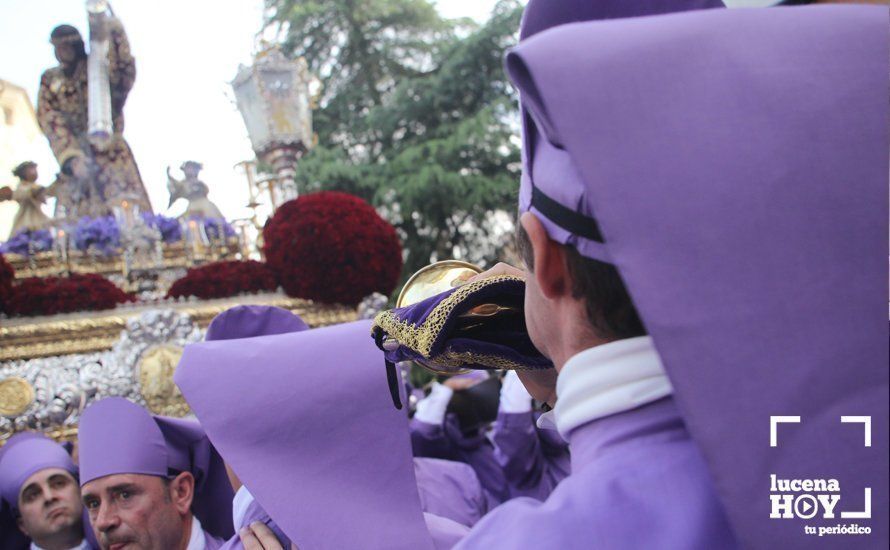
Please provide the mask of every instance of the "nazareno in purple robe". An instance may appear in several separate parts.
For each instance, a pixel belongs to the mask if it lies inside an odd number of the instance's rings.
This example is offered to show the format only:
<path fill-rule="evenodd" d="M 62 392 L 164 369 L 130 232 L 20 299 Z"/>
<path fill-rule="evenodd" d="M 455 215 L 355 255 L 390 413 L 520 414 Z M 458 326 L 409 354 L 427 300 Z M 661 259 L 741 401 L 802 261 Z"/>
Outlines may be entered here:
<path fill-rule="evenodd" d="M 412 450 L 416 457 L 435 458 L 466 463 L 473 468 L 486 494 L 489 507 L 493 507 L 510 498 L 509 488 L 503 472 L 495 457 L 495 449 L 485 433 L 480 430 L 468 435 L 462 431 L 455 415 L 448 413 L 442 426 L 412 419 L 410 423 Z"/>
<path fill-rule="evenodd" d="M 470 527 L 483 517 L 489 508 L 488 502 L 475 471 L 466 463 L 430 458 L 414 458 L 415 473 L 422 509 L 427 512 L 453 520 L 458 523 Z"/>
<path fill-rule="evenodd" d="M 526 496 L 542 500 L 546 499 L 553 490 L 571 472 L 571 461 L 567 442 L 562 439 L 556 430 L 538 428 L 536 424 L 536 412 L 508 413 L 501 410 L 493 426 L 490 436 L 495 448 L 494 456 L 501 468 L 510 490 L 510 497 Z"/>
<path fill-rule="evenodd" d="M 855 520 L 873 530 L 863 543 L 882 548 L 887 543 L 888 381 L 887 329 L 884 306 L 886 233 L 874 230 L 887 222 L 886 13 L 885 7 L 825 6 L 755 10 L 719 10 L 561 25 L 573 20 L 622 17 L 624 10 L 653 5 L 675 10 L 679 2 L 568 2 L 532 0 L 527 9 L 522 43 L 508 55 L 507 65 L 523 103 L 524 151 L 520 208 L 539 216 L 552 239 L 573 245 L 582 255 L 617 265 L 674 387 L 674 396 L 580 426 L 569 435 L 574 470 L 544 502 L 518 498 L 487 514 L 461 543 L 464 548 L 524 548 L 555 539 L 565 548 L 638 548 L 642 539 L 651 547 L 716 548 L 735 542 L 750 548 L 850 547 L 852 538 L 806 536 L 804 525 L 831 526 L 839 519 L 769 519 L 771 473 L 804 480 L 820 474 L 839 479 L 845 510 L 862 510 L 864 488 L 871 491 L 871 518 Z M 404 417 L 391 406 L 380 357 L 354 339 L 370 326 L 361 323 L 266 338 L 247 348 L 205 343 L 189 347 L 176 379 L 193 408 L 222 434 L 233 423 L 246 424 L 224 438 L 232 454 L 249 467 L 270 513 L 300 548 L 430 548 L 412 479 Z M 801 415 L 800 424 L 782 427 L 776 447 L 769 447 L 770 415 Z M 841 415 L 867 415 L 872 423 L 870 447 L 863 444 L 863 426 L 841 422 Z M 361 388 L 328 383 L 334 370 Z M 229 406 L 210 415 L 207 403 L 221 399 Z M 307 481 L 293 474 L 304 467 L 316 474 Z M 562 8 L 562 18 L 535 17 Z M 244 377 L 246 362 L 262 368 Z M 532 36 L 531 28 L 557 27 Z"/>
<path fill-rule="evenodd" d="M 93 480 L 115 474 L 134 474 L 151 475 L 166 478 L 173 472 L 190 472 L 196 479 L 191 509 L 210 539 L 224 540 L 233 536 L 232 513 L 233 491 L 226 474 L 223 461 L 197 421 L 153 415 L 137 404 L 120 397 L 109 397 L 94 402 L 84 410 L 79 426 L 78 445 L 81 487 Z"/>
<path fill-rule="evenodd" d="M 886 235 L 873 230 L 887 222 L 887 45 L 886 6 L 814 6 L 794 8 L 704 10 L 681 14 L 566 24 L 535 34 L 527 31 L 505 62 L 523 103 L 524 166 L 519 209 L 536 214 L 553 240 L 571 245 L 585 256 L 616 265 L 667 370 L 682 421 L 698 448 L 738 544 L 750 548 L 887 547 L 888 373 L 887 325 L 882 297 L 886 289 Z M 622 431 L 655 404 L 581 427 L 571 437 L 573 472 L 539 509 L 519 511 L 525 522 L 497 509 L 476 526 L 466 545 L 520 525 L 555 526 L 516 530 L 500 544 L 562 540 L 565 548 L 587 547 L 592 539 L 607 547 L 626 547 L 624 525 L 635 525 L 634 516 L 674 507 L 686 510 L 686 523 L 706 516 L 686 490 L 664 498 L 659 489 L 610 500 L 630 505 L 625 519 L 594 533 L 577 525 L 577 537 L 558 533 L 567 497 L 575 490 L 594 491 L 578 473 L 592 457 L 583 448 L 598 448 L 600 431 Z M 783 479 L 837 479 L 843 511 L 861 516 L 828 515 L 771 518 L 771 476 Z M 840 525 L 870 528 L 868 535 L 817 537 L 804 531 Z M 720 547 L 690 530 L 682 547 Z M 524 21 L 562 2 L 531 1 Z M 799 419 L 791 425 L 774 425 L 776 415 Z M 570 9 L 556 25 L 578 19 Z"/>
<path fill-rule="evenodd" d="M 29 548 L 30 540 L 19 529 L 16 520 L 19 494 L 25 481 L 32 475 L 47 468 L 59 468 L 67 471 L 77 479 L 78 469 L 71 459 L 68 444 L 59 444 L 39 432 L 20 432 L 9 438 L 0 450 L 0 550 L 21 550 Z M 90 527 L 86 511 L 84 511 L 83 525 L 84 529 L 84 537 L 93 549 L 98 547 Z"/>

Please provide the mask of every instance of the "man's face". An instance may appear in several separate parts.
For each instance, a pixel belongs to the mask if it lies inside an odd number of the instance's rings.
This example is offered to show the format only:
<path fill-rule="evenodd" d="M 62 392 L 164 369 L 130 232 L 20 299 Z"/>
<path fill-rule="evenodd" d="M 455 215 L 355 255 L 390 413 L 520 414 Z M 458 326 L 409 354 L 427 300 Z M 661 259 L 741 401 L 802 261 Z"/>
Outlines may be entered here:
<path fill-rule="evenodd" d="M 192 519 L 187 510 L 191 502 L 191 493 L 184 511 L 180 499 L 171 498 L 171 487 L 158 476 L 135 474 L 113 474 L 86 483 L 82 488 L 82 497 L 101 547 L 106 550 L 175 550 L 182 545 L 187 524 Z M 177 484 L 178 477 L 169 484 Z"/>
<path fill-rule="evenodd" d="M 59 534 L 66 531 L 75 530 L 82 533 L 82 506 L 77 482 L 69 472 L 60 468 L 48 468 L 37 472 L 26 479 L 19 494 L 18 504 L 20 513 L 19 526 L 23 532 L 38 543 L 49 538 L 54 538 Z"/>

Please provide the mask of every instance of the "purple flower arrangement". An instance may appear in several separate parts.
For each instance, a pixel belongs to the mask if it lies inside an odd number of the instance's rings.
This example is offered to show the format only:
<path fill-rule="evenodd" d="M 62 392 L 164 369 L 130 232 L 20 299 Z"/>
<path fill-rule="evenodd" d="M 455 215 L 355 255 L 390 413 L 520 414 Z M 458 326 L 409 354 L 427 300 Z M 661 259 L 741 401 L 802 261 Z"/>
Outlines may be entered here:
<path fill-rule="evenodd" d="M 120 246 L 120 234 L 117 222 L 113 216 L 106 216 L 97 218 L 84 217 L 80 219 L 74 229 L 74 246 L 77 250 L 97 252 L 102 255 L 107 256 L 117 253 Z"/>
<path fill-rule="evenodd" d="M 168 243 L 177 242 L 182 240 L 182 229 L 180 223 L 177 219 L 168 217 L 158 214 L 142 213 L 142 217 L 146 224 L 153 228 L 157 229 L 161 234 L 163 242 Z"/>
<path fill-rule="evenodd" d="M 81 217 L 73 228 L 64 228 L 73 239 L 71 242 L 74 248 L 81 251 L 91 251 L 107 257 L 118 253 L 120 246 L 120 232 L 117 220 L 112 215 L 97 218 Z M 26 256 L 32 253 L 52 250 L 54 241 L 52 232 L 48 229 L 19 231 L 4 243 L 0 244 L 0 253 L 10 253 Z M 181 241 L 183 237 L 183 229 L 179 220 L 158 214 L 142 213 L 142 218 L 146 224 L 158 230 L 164 243 L 172 243 Z M 204 225 L 207 237 L 215 241 L 220 239 L 220 229 L 226 238 L 236 237 L 236 231 L 228 222 L 221 218 L 192 218 Z"/>
<path fill-rule="evenodd" d="M 26 256 L 33 252 L 39 252 L 51 250 L 53 242 L 52 234 L 48 229 L 30 230 L 25 229 L 17 232 L 14 236 L 4 243 L 0 244 L 0 253 L 11 253 Z"/>

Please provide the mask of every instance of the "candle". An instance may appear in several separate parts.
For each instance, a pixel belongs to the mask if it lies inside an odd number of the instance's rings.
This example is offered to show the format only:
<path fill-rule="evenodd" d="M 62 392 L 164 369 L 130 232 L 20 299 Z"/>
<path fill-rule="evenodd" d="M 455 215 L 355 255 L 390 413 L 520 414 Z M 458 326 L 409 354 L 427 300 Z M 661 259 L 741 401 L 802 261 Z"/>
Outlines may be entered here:
<path fill-rule="evenodd" d="M 68 268 L 67 236 L 64 229 L 61 228 L 57 230 L 56 237 L 56 241 L 59 248 L 61 261 L 67 272 Z"/>

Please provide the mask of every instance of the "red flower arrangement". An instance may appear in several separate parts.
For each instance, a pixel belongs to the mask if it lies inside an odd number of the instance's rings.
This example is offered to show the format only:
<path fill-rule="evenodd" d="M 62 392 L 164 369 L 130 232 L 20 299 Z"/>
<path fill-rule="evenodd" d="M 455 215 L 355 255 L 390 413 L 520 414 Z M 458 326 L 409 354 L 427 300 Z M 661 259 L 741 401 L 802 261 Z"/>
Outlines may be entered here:
<path fill-rule="evenodd" d="M 27 316 L 48 315 L 78 311 L 111 309 L 122 303 L 136 300 L 133 296 L 123 291 L 107 279 L 97 274 L 73 274 L 68 277 L 57 277 L 27 278 L 13 286 L 11 297 L 7 304 L 6 310 L 10 315 Z"/>
<path fill-rule="evenodd" d="M 7 304 L 11 297 L 12 293 L 12 282 L 15 276 L 13 268 L 5 259 L 1 253 L 0 256 L 0 312 L 6 311 Z"/>
<path fill-rule="evenodd" d="M 388 295 L 395 288 L 402 266 L 401 244 L 393 226 L 379 216 L 373 207 L 358 197 L 340 192 L 320 192 L 300 197 L 281 205 L 263 230 L 265 259 L 288 295 L 329 303 L 357 304 L 366 296 L 376 291 Z"/>
<path fill-rule="evenodd" d="M 251 260 L 246 261 L 226 261 L 209 264 L 196 268 L 189 269 L 185 276 L 175 281 L 168 291 L 167 297 L 195 296 L 204 299 L 227 297 L 249 292 L 270 291 L 275 291 L 278 286 L 275 276 L 265 264 Z"/>

